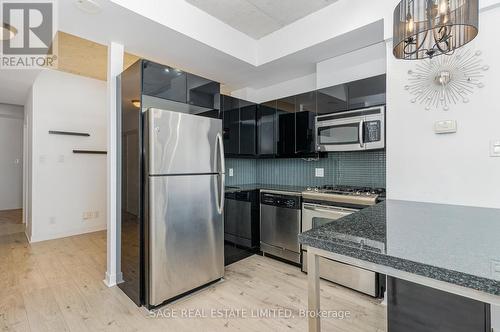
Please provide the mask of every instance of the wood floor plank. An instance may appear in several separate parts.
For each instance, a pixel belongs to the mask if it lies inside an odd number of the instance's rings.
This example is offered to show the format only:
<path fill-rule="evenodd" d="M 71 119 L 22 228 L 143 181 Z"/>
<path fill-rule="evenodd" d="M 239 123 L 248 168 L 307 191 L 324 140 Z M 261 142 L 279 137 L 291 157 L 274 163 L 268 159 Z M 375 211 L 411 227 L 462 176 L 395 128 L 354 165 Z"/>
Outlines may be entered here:
<path fill-rule="evenodd" d="M 278 331 L 307 331 L 307 318 L 299 316 L 307 307 L 307 277 L 298 268 L 267 257 L 252 256 L 226 267 L 225 280 L 161 308 L 165 312 L 202 312 L 208 316 L 214 311 L 220 314 L 227 310 L 248 312 L 245 317 L 228 314 L 216 317 L 187 317 L 171 318 L 160 315 L 154 316 L 146 309 L 137 307 L 118 287 L 107 288 L 102 281 L 106 266 L 106 232 L 97 232 L 79 236 L 38 243 L 31 245 L 27 243 L 24 234 L 12 234 L 5 237 L 0 236 L 0 328 L 7 331 L 110 331 L 124 332 L 133 331 L 238 331 L 245 332 Z M 346 320 L 332 319 L 322 320 L 323 331 L 358 332 L 385 332 L 386 313 L 379 301 L 328 282 L 321 281 L 321 291 L 322 309 L 350 311 L 352 317 Z M 294 317 L 263 316 L 255 314 L 276 309 L 288 310 Z"/>
<path fill-rule="evenodd" d="M 22 295 L 18 289 L 10 288 L 8 292 L 3 292 L 0 297 L 0 327 L 2 331 L 9 330 L 29 330 L 29 327 L 27 315 Z"/>
<path fill-rule="evenodd" d="M 57 303 L 50 288 L 45 288 L 41 289 L 34 289 L 22 292 L 22 296 L 25 304 L 29 324 L 32 331 L 45 331 L 49 332 L 56 331 L 69 331 L 67 324 Z"/>

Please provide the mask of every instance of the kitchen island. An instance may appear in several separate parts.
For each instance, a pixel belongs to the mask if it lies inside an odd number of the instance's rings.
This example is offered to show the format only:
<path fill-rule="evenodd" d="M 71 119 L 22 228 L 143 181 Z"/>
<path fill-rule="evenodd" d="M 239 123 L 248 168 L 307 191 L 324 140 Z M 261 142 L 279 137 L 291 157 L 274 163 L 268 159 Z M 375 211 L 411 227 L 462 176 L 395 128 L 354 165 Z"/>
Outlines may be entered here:
<path fill-rule="evenodd" d="M 319 276 L 318 259 L 323 257 L 369 270 L 381 273 L 400 279 L 486 303 L 500 305 L 500 209 L 483 208 L 438 204 L 391 200 L 383 202 L 299 235 L 300 242 L 308 247 L 309 290 L 308 294 L 309 322 L 309 331 L 320 331 Z M 319 220 L 317 224 L 324 224 L 324 220 Z"/>

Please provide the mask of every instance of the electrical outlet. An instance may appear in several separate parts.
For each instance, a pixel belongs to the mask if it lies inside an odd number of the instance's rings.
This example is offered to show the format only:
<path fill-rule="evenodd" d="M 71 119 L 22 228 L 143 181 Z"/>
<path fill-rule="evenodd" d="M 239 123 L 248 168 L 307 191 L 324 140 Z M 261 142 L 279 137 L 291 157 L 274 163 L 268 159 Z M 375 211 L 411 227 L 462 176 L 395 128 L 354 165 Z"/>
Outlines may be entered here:
<path fill-rule="evenodd" d="M 233 168 L 229 168 L 229 177 L 233 177 L 234 176 L 234 172 Z"/>
<path fill-rule="evenodd" d="M 91 219 L 95 219 L 99 218 L 99 211 L 85 211 L 84 213 L 83 211 L 82 217 L 83 221 L 86 221 Z"/>
<path fill-rule="evenodd" d="M 64 163 L 65 161 L 65 156 L 63 155 L 59 155 L 58 158 L 58 162 L 60 163 Z"/>
<path fill-rule="evenodd" d="M 54 225 L 56 224 L 56 218 L 54 217 L 50 217 L 49 220 L 49 224 Z"/>
<path fill-rule="evenodd" d="M 324 168 L 316 168 L 315 171 L 315 177 L 324 177 Z"/>

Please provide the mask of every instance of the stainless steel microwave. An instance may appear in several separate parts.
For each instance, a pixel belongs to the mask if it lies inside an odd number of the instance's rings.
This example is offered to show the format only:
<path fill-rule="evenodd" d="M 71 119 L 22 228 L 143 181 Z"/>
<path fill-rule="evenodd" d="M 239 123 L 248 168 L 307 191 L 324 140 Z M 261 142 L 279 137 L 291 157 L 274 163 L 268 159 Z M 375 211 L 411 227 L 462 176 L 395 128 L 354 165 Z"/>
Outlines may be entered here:
<path fill-rule="evenodd" d="M 376 149 L 381 149 L 385 147 L 385 107 L 383 106 L 369 108 L 317 116 L 315 125 L 316 137 L 316 149 L 321 152 L 340 151 L 356 151 Z"/>

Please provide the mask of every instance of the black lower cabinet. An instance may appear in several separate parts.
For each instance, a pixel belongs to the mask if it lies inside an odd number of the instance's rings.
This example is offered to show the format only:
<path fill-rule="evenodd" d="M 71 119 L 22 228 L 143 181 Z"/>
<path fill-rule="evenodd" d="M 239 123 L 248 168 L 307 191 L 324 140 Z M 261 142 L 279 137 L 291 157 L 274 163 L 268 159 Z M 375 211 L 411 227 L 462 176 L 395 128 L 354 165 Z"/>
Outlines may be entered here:
<path fill-rule="evenodd" d="M 484 303 L 406 281 L 388 276 L 387 285 L 388 307 L 388 332 L 491 332 L 490 305 Z"/>
<path fill-rule="evenodd" d="M 247 191 L 227 192 L 225 196 L 224 221 L 225 257 L 225 265 L 231 264 L 239 260 L 247 257 L 259 251 L 260 240 L 259 213 L 259 197 L 257 189 Z"/>

